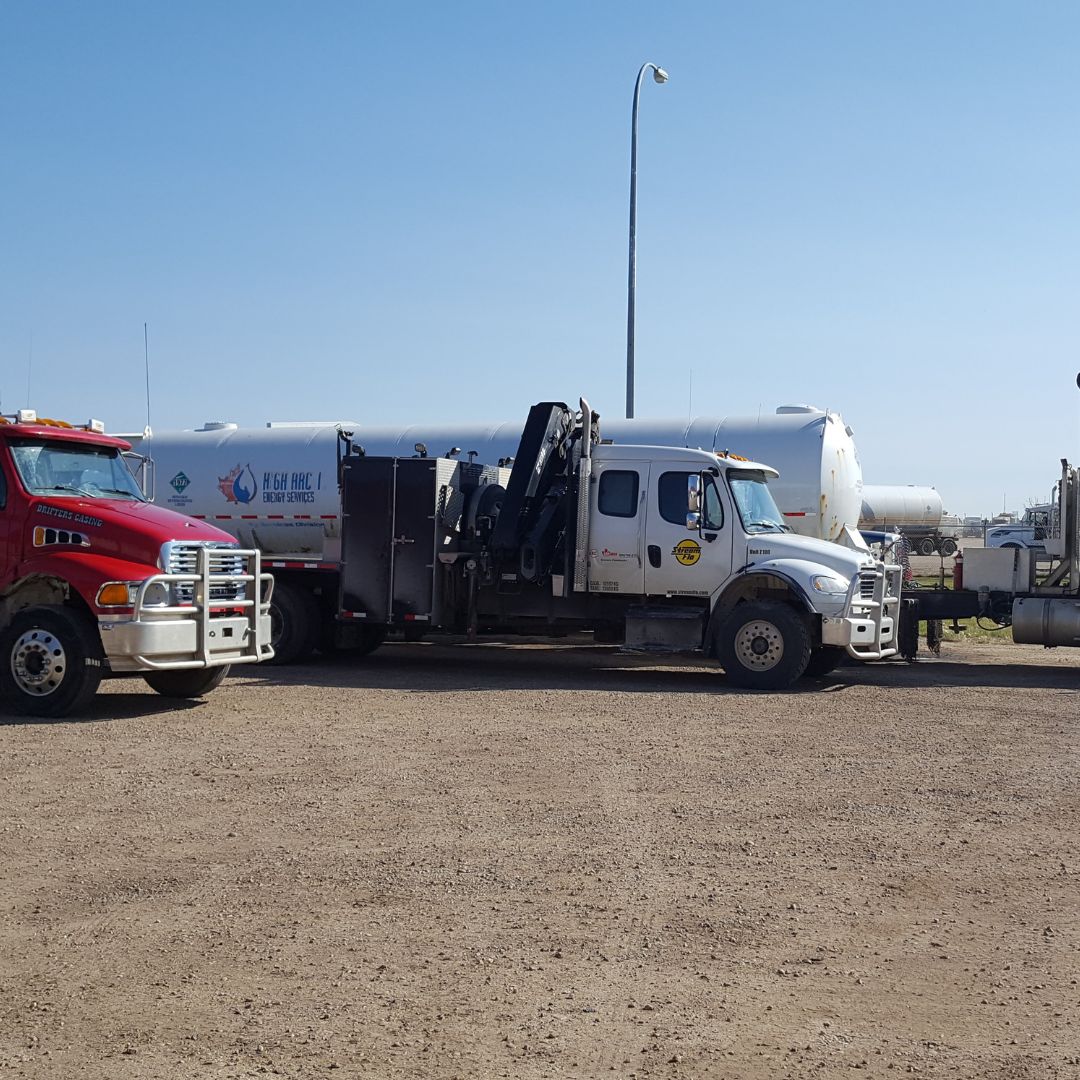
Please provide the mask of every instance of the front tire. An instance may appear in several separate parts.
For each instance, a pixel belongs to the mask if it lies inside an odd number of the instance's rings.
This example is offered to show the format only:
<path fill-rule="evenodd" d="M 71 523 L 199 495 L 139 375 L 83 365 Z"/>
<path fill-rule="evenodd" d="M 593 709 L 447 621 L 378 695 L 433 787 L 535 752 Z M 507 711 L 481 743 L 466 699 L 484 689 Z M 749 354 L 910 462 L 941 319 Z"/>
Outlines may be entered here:
<path fill-rule="evenodd" d="M 319 640 L 321 614 L 317 598 L 309 591 L 295 586 L 287 582 L 276 581 L 270 603 L 271 631 L 271 644 L 274 650 L 274 658 L 268 662 L 280 665 L 293 663 L 307 659 L 315 649 Z"/>
<path fill-rule="evenodd" d="M 805 620 L 795 609 L 784 603 L 776 601 L 751 601 L 738 605 L 720 626 L 717 643 L 717 654 L 730 682 L 739 687 L 758 690 L 779 690 L 789 688 L 806 670 L 811 654 L 810 632 Z"/>
<path fill-rule="evenodd" d="M 230 671 L 230 665 L 213 668 L 202 668 L 152 672 L 144 675 L 145 680 L 152 689 L 163 697 L 189 699 L 202 697 L 221 684 Z"/>
<path fill-rule="evenodd" d="M 20 612 L 0 638 L 0 693 L 21 713 L 34 716 L 60 718 L 85 710 L 96 693 L 102 677 L 104 657 L 97 629 L 85 614 L 69 608 L 44 606 Z"/>
<path fill-rule="evenodd" d="M 847 650 L 838 646 L 821 646 L 812 650 L 808 663 L 803 675 L 807 677 L 818 677 L 828 675 L 838 667 L 847 657 Z"/>

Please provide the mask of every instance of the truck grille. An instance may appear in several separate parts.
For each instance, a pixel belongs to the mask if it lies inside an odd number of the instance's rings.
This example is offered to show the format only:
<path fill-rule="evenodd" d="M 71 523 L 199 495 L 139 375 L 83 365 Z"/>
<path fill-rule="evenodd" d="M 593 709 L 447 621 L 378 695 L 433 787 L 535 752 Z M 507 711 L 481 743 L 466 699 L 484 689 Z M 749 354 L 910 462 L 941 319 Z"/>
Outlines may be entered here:
<path fill-rule="evenodd" d="M 209 549 L 211 578 L 218 577 L 227 578 L 234 575 L 242 575 L 245 571 L 245 561 L 234 545 L 219 545 L 212 543 L 173 543 L 165 544 L 162 554 L 163 569 L 168 573 L 183 574 L 194 574 L 198 572 L 199 550 L 205 547 Z M 245 594 L 245 582 L 225 580 L 217 584 L 211 584 L 209 600 L 213 602 L 224 602 L 242 600 Z M 173 602 L 179 604 L 191 604 L 194 596 L 194 582 L 175 582 L 171 587 L 173 591 Z"/>
<path fill-rule="evenodd" d="M 859 575 L 859 597 L 864 600 L 874 600 L 877 575 L 875 571 L 861 571 Z"/>

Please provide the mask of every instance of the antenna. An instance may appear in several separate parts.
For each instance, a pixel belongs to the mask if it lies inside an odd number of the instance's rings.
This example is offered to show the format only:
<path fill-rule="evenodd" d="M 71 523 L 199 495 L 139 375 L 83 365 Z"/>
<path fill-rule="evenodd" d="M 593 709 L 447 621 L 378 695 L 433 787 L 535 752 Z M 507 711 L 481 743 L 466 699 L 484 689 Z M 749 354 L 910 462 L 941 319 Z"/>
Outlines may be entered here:
<path fill-rule="evenodd" d="M 691 365 L 689 372 L 688 414 L 688 424 L 692 422 L 693 414 L 693 408 L 692 404 L 693 400 L 693 370 Z"/>
<path fill-rule="evenodd" d="M 24 407 L 29 409 L 30 405 L 31 381 L 33 354 L 33 333 L 31 329 L 30 338 L 27 371 L 27 383 L 26 398 Z"/>
<path fill-rule="evenodd" d="M 148 434 L 151 430 L 150 387 L 150 372 L 148 348 L 148 325 L 144 320 L 144 357 L 146 389 L 146 425 Z"/>

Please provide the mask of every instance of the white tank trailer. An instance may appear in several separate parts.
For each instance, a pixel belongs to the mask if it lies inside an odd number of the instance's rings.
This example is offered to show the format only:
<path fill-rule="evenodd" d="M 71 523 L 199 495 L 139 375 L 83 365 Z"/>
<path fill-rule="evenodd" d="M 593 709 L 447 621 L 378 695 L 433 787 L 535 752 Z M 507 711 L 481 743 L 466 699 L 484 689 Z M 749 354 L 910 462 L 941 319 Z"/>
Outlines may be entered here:
<path fill-rule="evenodd" d="M 941 496 L 934 487 L 913 485 L 864 485 L 862 508 L 858 523 L 860 529 L 902 531 L 918 554 L 951 556 L 957 552 L 961 525 L 959 519 L 944 513 Z"/>
<path fill-rule="evenodd" d="M 332 622 L 340 557 L 340 508 L 337 475 L 340 431 L 345 430 L 370 455 L 412 457 L 421 443 L 432 457 L 455 451 L 463 458 L 475 451 L 478 462 L 493 465 L 517 452 L 523 422 L 457 425 L 427 424 L 377 428 L 350 421 L 270 423 L 260 428 L 243 428 L 231 423 L 211 422 L 196 430 L 168 431 L 134 439 L 137 451 L 154 460 L 155 501 L 217 525 L 263 553 L 265 566 L 275 573 L 275 650 L 280 660 L 296 659 L 344 632 Z M 761 416 L 699 417 L 688 420 L 602 420 L 602 436 L 614 442 L 726 450 L 776 467 L 781 477 L 770 485 L 778 505 L 795 533 L 837 541 L 844 526 L 858 522 L 863 504 L 862 473 L 852 431 L 838 413 L 795 404 Z M 280 620 L 304 625 L 293 634 Z"/>

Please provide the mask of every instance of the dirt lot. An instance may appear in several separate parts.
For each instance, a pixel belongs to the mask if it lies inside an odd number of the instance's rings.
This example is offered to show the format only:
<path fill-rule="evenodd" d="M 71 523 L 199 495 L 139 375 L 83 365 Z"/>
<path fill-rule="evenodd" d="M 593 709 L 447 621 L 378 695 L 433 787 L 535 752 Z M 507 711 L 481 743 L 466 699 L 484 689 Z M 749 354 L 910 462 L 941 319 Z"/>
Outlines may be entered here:
<path fill-rule="evenodd" d="M 711 669 L 581 648 L 450 646 L 391 645 L 362 665 L 334 658 L 303 669 L 248 669 L 204 702 L 176 710 L 134 681 L 107 684 L 88 722 L 0 724 L 2 826 L 0 830 L 0 1077 L 513 1077 L 571 1076 L 767 1078 L 881 1076 L 1080 1079 L 1080 787 L 1077 783 L 1080 657 L 1016 646 L 947 646 L 941 662 L 845 669 L 788 697 L 734 692 Z"/>

